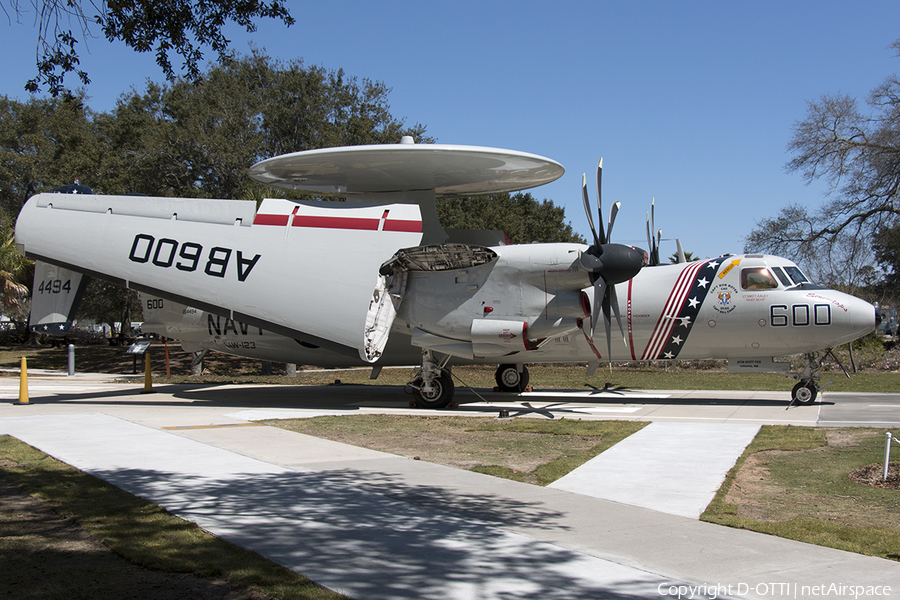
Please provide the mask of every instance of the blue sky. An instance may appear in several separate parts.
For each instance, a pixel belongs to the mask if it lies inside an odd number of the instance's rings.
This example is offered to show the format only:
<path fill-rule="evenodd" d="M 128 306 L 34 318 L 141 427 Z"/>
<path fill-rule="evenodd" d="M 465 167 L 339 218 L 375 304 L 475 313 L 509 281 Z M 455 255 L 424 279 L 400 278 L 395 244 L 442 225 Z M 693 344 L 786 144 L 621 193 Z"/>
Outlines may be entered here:
<path fill-rule="evenodd" d="M 563 206 L 574 228 L 589 237 L 580 197 L 581 174 L 587 172 L 590 183 L 599 156 L 604 158 L 604 202 L 622 201 L 613 240 L 646 247 L 645 221 L 651 198 L 656 197 L 656 221 L 665 239 L 681 238 L 686 249 L 701 257 L 742 251 L 744 239 L 757 222 L 792 202 L 818 207 L 828 189 L 822 184 L 806 185 L 801 176 L 784 171 L 793 124 L 805 116 L 807 103 L 829 93 L 848 93 L 862 100 L 900 65 L 889 44 L 900 38 L 900 2 L 878 0 L 852 4 L 830 0 L 786 2 L 667 2 L 659 1 L 511 2 L 333 1 L 320 3 L 287 1 L 297 23 L 292 27 L 262 21 L 255 35 L 229 29 L 234 49 L 245 53 L 251 43 L 282 60 L 297 60 L 388 84 L 392 115 L 423 124 L 439 143 L 492 146 L 535 153 L 557 160 L 567 169 L 564 178 L 531 192 Z M 121 93 L 163 78 L 151 54 L 137 55 L 120 45 L 93 38 L 82 52 L 82 64 L 92 79 L 88 104 L 95 110 L 110 110 Z M 2 24 L 1 53 L 5 57 L 0 93 L 24 100 L 23 84 L 34 75 L 35 28 L 27 15 L 18 23 Z M 663 241 L 662 254 L 674 253 L 674 241 Z"/>

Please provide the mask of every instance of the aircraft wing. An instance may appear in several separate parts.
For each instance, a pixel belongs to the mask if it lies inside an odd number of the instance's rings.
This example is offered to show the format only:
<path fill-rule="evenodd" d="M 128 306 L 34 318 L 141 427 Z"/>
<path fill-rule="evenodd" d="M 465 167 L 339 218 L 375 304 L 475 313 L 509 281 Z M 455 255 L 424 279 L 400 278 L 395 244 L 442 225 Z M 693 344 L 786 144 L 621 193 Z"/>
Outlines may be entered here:
<path fill-rule="evenodd" d="M 72 326 L 75 311 L 89 280 L 80 273 L 40 261 L 35 261 L 35 268 L 30 321 L 30 328 L 35 331 L 52 335 L 65 335 Z"/>
<path fill-rule="evenodd" d="M 249 201 L 54 194 L 33 196 L 22 209 L 16 225 L 16 244 L 28 257 L 202 309 L 372 362 L 378 358 L 394 318 L 379 267 L 399 249 L 417 245 L 421 239 L 421 217 L 417 205 L 395 204 L 379 205 L 338 202 L 296 202 L 266 198 L 258 209 Z"/>

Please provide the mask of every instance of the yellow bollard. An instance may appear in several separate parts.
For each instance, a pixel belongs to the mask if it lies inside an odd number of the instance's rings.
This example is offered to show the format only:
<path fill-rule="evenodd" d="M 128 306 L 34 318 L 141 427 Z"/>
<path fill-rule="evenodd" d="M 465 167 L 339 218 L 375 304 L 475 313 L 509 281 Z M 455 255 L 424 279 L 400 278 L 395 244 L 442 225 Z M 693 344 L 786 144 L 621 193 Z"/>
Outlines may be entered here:
<path fill-rule="evenodd" d="M 144 389 L 141 393 L 147 394 L 148 393 L 154 393 L 152 386 L 152 378 L 150 357 L 149 350 L 145 354 L 145 382 Z"/>
<path fill-rule="evenodd" d="M 24 405 L 29 404 L 27 377 L 27 364 L 26 357 L 23 356 L 21 360 L 19 396 L 18 402 L 15 404 Z"/>

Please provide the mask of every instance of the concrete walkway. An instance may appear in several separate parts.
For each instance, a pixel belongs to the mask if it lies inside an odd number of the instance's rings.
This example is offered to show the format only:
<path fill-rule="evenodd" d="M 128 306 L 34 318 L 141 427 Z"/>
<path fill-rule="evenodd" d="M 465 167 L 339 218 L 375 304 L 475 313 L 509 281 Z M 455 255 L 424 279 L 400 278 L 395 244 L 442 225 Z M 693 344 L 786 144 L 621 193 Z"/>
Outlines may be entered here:
<path fill-rule="evenodd" d="M 667 578 L 515 533 L 484 520 L 463 518 L 415 504 L 395 485 L 379 493 L 371 489 L 374 479 L 385 476 L 376 471 L 363 478 L 343 469 L 314 472 L 306 469 L 289 469 L 175 435 L 100 414 L 0 418 L 0 432 L 10 434 L 70 464 L 151 501 L 225 539 L 255 551 L 326 586 L 360 600 L 410 598 L 484 599 L 518 597 L 548 598 L 653 597 L 658 586 L 672 584 Z M 393 456 L 354 449 L 350 454 L 355 459 L 393 460 Z M 524 505 L 513 501 L 498 511 L 526 516 Z M 447 502 L 459 501 L 448 495 Z"/>
<path fill-rule="evenodd" d="M 657 422 L 649 425 L 553 483 L 550 487 L 687 517 L 699 518 L 714 497 L 729 471 L 759 430 L 759 425 Z"/>
<path fill-rule="evenodd" d="M 152 410 L 135 391 L 133 410 L 128 395 L 115 396 L 118 417 L 97 413 L 47 414 L 54 406 L 36 406 L 45 414 L 0 417 L 0 433 L 9 433 L 64 461 L 148 499 L 226 539 L 252 550 L 359 600 L 397 598 L 656 598 L 693 592 L 695 597 L 777 598 L 772 584 L 798 598 L 822 598 L 812 586 L 832 583 L 847 586 L 894 585 L 900 580 L 900 564 L 709 524 L 696 520 L 562 490 L 542 488 L 341 444 L 273 428 L 247 424 L 234 405 L 202 407 L 162 394 L 154 394 Z M 2 415 L 29 413 L 31 408 L 0 409 Z M 187 428 L 160 425 L 187 422 Z"/>

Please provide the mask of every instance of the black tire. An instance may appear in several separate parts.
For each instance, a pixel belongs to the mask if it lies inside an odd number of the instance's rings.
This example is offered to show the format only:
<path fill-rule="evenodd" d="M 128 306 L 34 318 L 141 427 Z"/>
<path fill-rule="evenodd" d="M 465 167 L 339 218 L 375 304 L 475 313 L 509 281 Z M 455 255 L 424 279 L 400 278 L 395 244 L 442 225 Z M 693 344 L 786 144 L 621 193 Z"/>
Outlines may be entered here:
<path fill-rule="evenodd" d="M 792 398 L 795 403 L 802 405 L 812 404 L 816 400 L 818 389 L 813 381 L 802 382 L 801 381 L 794 386 L 792 390 Z"/>
<path fill-rule="evenodd" d="M 432 393 L 426 395 L 419 389 L 414 389 L 414 395 L 416 404 L 421 408 L 430 409 L 441 409 L 447 407 L 453 398 L 454 392 L 454 385 L 451 376 L 445 372 L 432 381 Z M 423 383 L 421 379 L 417 379 L 413 384 L 420 387 Z"/>
<path fill-rule="evenodd" d="M 527 367 L 523 366 L 520 374 L 515 364 L 500 364 L 495 373 L 495 380 L 501 392 L 518 393 L 523 392 L 528 385 L 530 376 Z"/>

